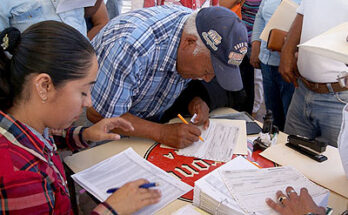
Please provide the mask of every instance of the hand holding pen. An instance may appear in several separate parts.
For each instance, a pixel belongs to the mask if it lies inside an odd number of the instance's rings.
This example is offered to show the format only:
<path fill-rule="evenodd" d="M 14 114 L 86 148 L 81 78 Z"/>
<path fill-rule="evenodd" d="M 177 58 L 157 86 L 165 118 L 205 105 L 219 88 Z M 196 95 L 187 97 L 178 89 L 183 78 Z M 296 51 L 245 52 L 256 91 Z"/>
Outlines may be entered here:
<path fill-rule="evenodd" d="M 182 122 L 188 125 L 189 123 L 180 115 L 182 114 L 179 114 L 177 115 Z M 200 135 L 199 138 L 203 143 L 204 141 L 204 140 Z M 194 121 L 195 116 L 194 118 L 193 116 L 190 121 L 190 122 Z M 194 116 L 196 115 L 197 117 L 196 113 Z"/>
<path fill-rule="evenodd" d="M 139 188 L 147 189 L 153 187 L 155 187 L 159 185 L 158 183 L 145 183 L 141 185 L 140 184 Z M 117 191 L 117 190 L 121 188 L 117 187 L 115 188 L 111 188 L 106 191 L 108 193 L 113 193 Z"/>
<path fill-rule="evenodd" d="M 143 179 L 139 179 L 132 182 L 127 183 L 121 187 L 115 192 L 109 196 L 109 197 L 105 202 L 111 207 L 119 214 L 132 214 L 137 211 L 146 206 L 160 202 L 161 196 L 161 192 L 157 189 L 148 189 L 138 188 L 142 185 L 147 184 L 151 184 L 147 180 Z"/>

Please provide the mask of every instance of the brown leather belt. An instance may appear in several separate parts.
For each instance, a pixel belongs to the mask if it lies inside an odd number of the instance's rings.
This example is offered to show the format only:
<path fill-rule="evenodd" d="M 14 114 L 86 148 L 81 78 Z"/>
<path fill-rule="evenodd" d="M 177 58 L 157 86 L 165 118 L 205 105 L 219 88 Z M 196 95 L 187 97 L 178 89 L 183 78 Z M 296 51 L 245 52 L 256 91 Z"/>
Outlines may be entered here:
<path fill-rule="evenodd" d="M 318 83 L 312 82 L 306 79 L 300 75 L 299 77 L 309 90 L 310 90 L 317 93 L 324 94 L 329 93 L 331 92 L 328 87 L 329 84 L 329 86 L 331 85 L 332 90 L 335 92 L 339 92 L 343 91 L 348 90 L 348 88 L 342 87 L 340 86 L 338 82 L 326 83 Z"/>

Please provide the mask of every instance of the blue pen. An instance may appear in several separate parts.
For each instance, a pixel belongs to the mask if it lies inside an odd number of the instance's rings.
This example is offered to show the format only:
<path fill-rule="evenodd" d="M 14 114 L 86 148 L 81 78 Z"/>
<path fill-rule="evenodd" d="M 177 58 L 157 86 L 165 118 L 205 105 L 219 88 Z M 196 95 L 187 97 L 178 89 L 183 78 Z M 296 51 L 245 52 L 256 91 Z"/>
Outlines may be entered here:
<path fill-rule="evenodd" d="M 158 186 L 158 183 L 147 183 L 140 185 L 139 188 L 142 188 L 147 189 L 153 187 Z M 112 193 L 116 192 L 119 188 L 111 188 L 106 191 L 108 193 Z"/>

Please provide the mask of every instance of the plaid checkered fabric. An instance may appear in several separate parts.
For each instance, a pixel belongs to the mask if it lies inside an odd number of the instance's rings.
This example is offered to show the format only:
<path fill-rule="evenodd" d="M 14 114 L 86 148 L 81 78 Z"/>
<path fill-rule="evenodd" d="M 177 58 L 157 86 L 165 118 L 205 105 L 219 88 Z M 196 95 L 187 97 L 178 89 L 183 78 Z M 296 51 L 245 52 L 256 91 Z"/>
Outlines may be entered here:
<path fill-rule="evenodd" d="M 3 214 L 72 214 L 69 194 L 65 175 L 63 165 L 56 150 L 50 150 L 42 140 L 43 136 L 37 136 L 26 126 L 9 115 L 0 111 L 0 153 L 2 158 L 0 165 L 0 213 Z M 86 143 L 81 140 L 82 127 L 66 129 L 64 138 L 69 148 L 74 149 L 87 147 Z M 52 146 L 55 146 L 53 136 L 44 140 Z M 104 214 L 112 214 L 102 205 L 98 208 L 99 212 L 108 211 Z"/>
<path fill-rule="evenodd" d="M 158 120 L 166 109 L 171 106 L 189 81 L 188 79 L 183 79 L 178 73 L 176 69 L 176 63 L 177 53 L 184 24 L 188 16 L 193 10 L 180 6 L 163 6 L 149 8 L 133 11 L 117 17 L 110 21 L 93 40 L 92 43 L 96 51 L 99 63 L 99 71 L 96 82 L 92 90 L 92 95 L 93 107 L 104 117 L 110 117 L 119 116 L 128 112 L 141 118 Z"/>

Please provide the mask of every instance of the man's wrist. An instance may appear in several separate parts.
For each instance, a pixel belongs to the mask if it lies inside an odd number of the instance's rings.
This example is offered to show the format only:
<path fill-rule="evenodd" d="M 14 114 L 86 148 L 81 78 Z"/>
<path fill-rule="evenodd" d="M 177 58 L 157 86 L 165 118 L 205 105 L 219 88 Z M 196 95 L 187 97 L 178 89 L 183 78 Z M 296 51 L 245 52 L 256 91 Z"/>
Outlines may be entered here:
<path fill-rule="evenodd" d="M 325 215 L 331 215 L 333 212 L 332 208 L 328 207 L 326 207 Z M 310 212 L 306 214 L 303 215 L 324 215 L 322 213 L 318 213 Z"/>

